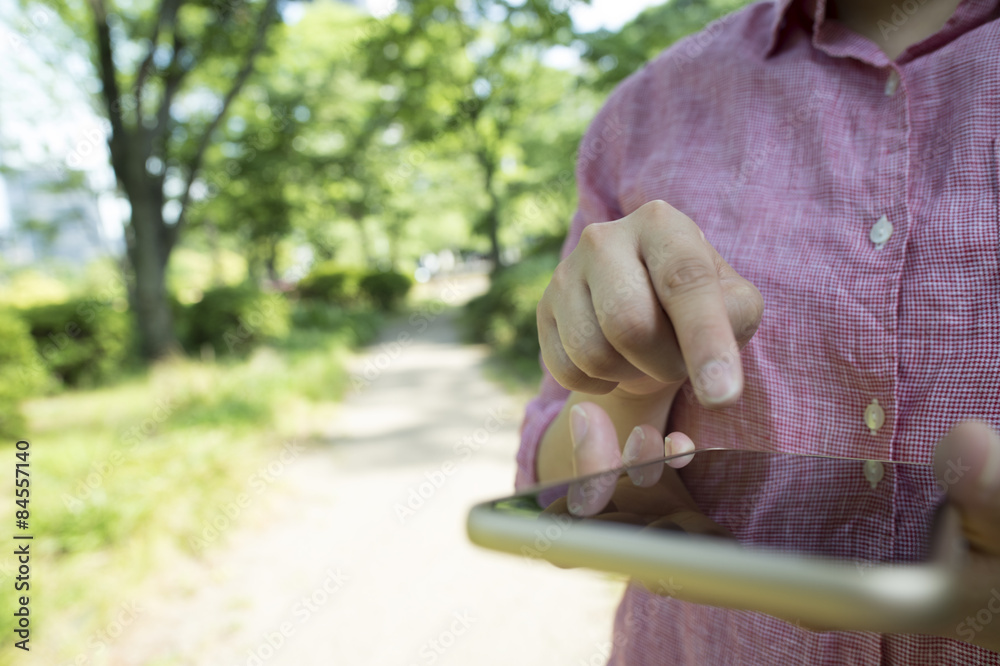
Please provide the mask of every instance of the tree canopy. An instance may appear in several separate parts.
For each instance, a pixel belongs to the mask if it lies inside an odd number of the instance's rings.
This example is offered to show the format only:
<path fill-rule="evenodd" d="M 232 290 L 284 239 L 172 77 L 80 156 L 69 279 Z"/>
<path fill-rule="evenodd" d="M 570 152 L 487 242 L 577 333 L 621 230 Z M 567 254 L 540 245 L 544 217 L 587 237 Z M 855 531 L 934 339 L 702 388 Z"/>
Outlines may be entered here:
<path fill-rule="evenodd" d="M 227 247 L 245 256 L 252 280 L 295 279 L 317 260 L 411 271 L 422 254 L 446 250 L 483 253 L 499 268 L 525 250 L 565 233 L 575 199 L 574 156 L 580 138 L 611 87 L 668 45 L 743 4 L 740 0 L 673 0 L 648 9 L 621 30 L 578 34 L 568 11 L 582 0 L 399 0 L 393 12 L 375 17 L 338 2 L 291 3 L 263 0 L 55 0 L 49 6 L 76 37 L 60 45 L 90 62 L 94 105 L 107 120 L 109 162 L 130 212 L 124 227 L 131 307 L 146 357 L 159 357 L 174 345 L 166 273 L 175 246 Z M 23 0 L 24 17 L 39 6 Z"/>

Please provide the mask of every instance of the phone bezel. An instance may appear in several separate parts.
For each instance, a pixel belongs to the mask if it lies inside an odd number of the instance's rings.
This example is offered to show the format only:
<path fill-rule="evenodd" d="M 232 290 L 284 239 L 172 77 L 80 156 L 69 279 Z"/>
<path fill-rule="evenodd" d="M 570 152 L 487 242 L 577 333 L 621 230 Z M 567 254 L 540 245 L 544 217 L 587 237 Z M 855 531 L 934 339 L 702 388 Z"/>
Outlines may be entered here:
<path fill-rule="evenodd" d="M 958 600 L 958 577 L 968 554 L 956 511 L 944 506 L 931 529 L 929 559 L 917 564 L 873 564 L 861 569 L 853 562 L 811 555 L 743 549 L 739 544 L 715 537 L 662 531 L 643 531 L 606 521 L 574 521 L 568 517 L 543 514 L 532 517 L 496 511 L 497 504 L 566 485 L 568 480 L 536 486 L 510 496 L 476 504 L 467 515 L 467 533 L 472 542 L 484 548 L 546 560 L 563 568 L 585 568 L 611 573 L 622 574 L 676 598 L 703 604 L 763 612 L 814 628 L 833 629 L 865 626 L 884 633 L 929 630 L 952 615 Z M 740 449 L 702 449 L 690 455 L 716 450 L 739 455 Z M 607 472 L 570 480 L 583 483 Z M 672 457 L 643 463 L 668 462 Z M 846 460 L 821 455 L 807 457 Z M 915 463 L 889 462 L 894 465 L 911 465 Z M 626 466 L 613 471 L 624 475 Z"/>

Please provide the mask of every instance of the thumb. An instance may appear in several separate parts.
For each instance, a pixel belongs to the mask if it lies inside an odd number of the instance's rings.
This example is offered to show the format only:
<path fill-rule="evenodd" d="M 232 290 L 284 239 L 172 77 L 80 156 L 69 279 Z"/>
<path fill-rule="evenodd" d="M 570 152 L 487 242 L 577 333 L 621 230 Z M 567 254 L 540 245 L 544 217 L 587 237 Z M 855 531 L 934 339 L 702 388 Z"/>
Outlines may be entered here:
<path fill-rule="evenodd" d="M 571 408 L 569 417 L 573 454 L 574 477 L 584 476 L 616 468 L 622 464 L 616 429 L 610 418 L 602 408 L 592 402 L 581 402 Z M 606 506 L 615 489 L 616 475 L 604 475 L 588 482 L 570 484 L 567 500 L 571 513 L 582 516 L 594 515 Z"/>
<path fill-rule="evenodd" d="M 963 532 L 972 549 L 992 555 L 1000 554 L 1000 438 L 994 430 L 981 421 L 965 421 L 956 425 L 937 446 L 934 457 L 935 473 L 939 482 L 947 492 L 949 500 L 958 510 L 962 519 Z"/>

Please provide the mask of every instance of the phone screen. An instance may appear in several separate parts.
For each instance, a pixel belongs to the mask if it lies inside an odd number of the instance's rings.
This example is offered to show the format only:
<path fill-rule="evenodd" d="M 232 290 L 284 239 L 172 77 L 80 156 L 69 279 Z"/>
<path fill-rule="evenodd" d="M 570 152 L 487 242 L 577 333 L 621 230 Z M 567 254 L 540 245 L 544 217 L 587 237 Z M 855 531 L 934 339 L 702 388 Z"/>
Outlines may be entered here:
<path fill-rule="evenodd" d="M 705 449 L 692 454 L 690 463 L 677 471 L 662 459 L 629 468 L 631 476 L 621 469 L 545 487 L 492 503 L 493 511 L 536 517 L 558 515 L 562 521 L 602 521 L 619 529 L 659 531 L 734 540 L 746 548 L 833 558 L 854 563 L 863 572 L 865 567 L 891 563 L 905 564 L 925 562 L 930 554 L 932 527 L 945 495 L 929 465 L 736 450 Z M 580 518 L 578 509 L 569 511 L 570 504 L 586 496 L 601 496 L 600 509 Z M 641 487 L 632 480 L 640 476 L 648 480 L 658 474 L 658 482 Z"/>

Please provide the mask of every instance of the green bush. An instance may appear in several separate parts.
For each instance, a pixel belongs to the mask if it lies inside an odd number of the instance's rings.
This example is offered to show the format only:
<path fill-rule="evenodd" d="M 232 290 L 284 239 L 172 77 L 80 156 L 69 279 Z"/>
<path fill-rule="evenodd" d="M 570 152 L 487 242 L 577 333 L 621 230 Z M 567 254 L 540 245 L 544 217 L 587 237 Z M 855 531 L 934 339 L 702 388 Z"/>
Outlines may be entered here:
<path fill-rule="evenodd" d="M 536 359 L 539 353 L 536 308 L 558 262 L 558 255 L 551 253 L 530 258 L 505 269 L 494 278 L 488 291 L 467 304 L 463 316 L 467 329 L 476 341 L 490 343 L 503 357 L 514 358 Z"/>
<path fill-rule="evenodd" d="M 290 308 L 284 295 L 277 293 L 266 293 L 249 286 L 225 286 L 206 291 L 201 301 L 190 306 L 187 310 L 183 326 L 187 328 L 186 348 L 195 352 L 208 344 L 220 355 L 244 356 L 264 342 L 284 339 L 289 334 Z"/>
<path fill-rule="evenodd" d="M 298 330 L 316 330 L 328 332 L 339 330 L 344 324 L 348 316 L 347 311 L 343 308 L 318 301 L 302 299 L 293 305 L 291 313 L 292 327 Z"/>
<path fill-rule="evenodd" d="M 355 269 L 346 269 L 333 262 L 324 262 L 314 267 L 307 276 L 298 283 L 298 294 L 305 299 L 312 299 L 343 306 L 357 305 L 361 294 L 360 283 L 364 273 Z"/>
<path fill-rule="evenodd" d="M 316 266 L 298 283 L 298 293 L 302 299 L 318 301 L 347 308 L 373 307 L 383 311 L 389 311 L 398 307 L 406 297 L 412 285 L 412 280 L 406 275 L 393 271 L 364 271 L 359 269 L 342 267 L 334 262 L 324 262 Z"/>
<path fill-rule="evenodd" d="M 373 306 L 383 311 L 395 310 L 403 301 L 408 294 L 412 286 L 412 280 L 406 275 L 393 271 L 370 272 L 362 277 L 359 284 L 360 290 L 371 302 Z"/>
<path fill-rule="evenodd" d="M 23 309 L 18 312 L 29 326 L 37 350 L 48 370 L 65 385 L 71 387 L 92 386 L 100 383 L 120 372 L 131 348 L 131 323 L 126 312 L 118 312 L 109 302 L 93 299 L 75 299 L 64 303 Z"/>
<path fill-rule="evenodd" d="M 21 438 L 26 437 L 25 424 L 19 405 L 20 401 L 35 394 L 46 384 L 49 377 L 47 370 L 38 355 L 29 329 L 25 322 L 12 311 L 4 310 L 0 312 L 0 436 L 6 439 Z"/>
<path fill-rule="evenodd" d="M 376 337 L 383 318 L 376 312 L 364 309 L 358 310 L 348 310 L 337 306 L 315 301 L 301 300 L 292 307 L 292 325 L 298 331 L 318 331 L 339 336 L 348 345 L 354 347 L 369 343 Z"/>

